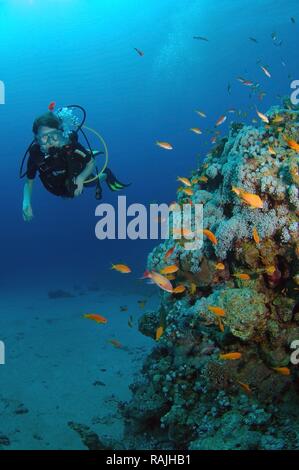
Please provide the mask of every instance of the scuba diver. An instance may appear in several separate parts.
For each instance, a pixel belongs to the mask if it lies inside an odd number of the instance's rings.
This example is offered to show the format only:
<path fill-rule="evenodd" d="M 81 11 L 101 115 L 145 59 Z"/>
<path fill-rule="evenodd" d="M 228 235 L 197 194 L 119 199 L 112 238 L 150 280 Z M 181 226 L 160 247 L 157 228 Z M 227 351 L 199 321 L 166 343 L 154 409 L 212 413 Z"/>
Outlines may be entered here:
<path fill-rule="evenodd" d="M 109 188 L 113 191 L 120 190 L 130 185 L 121 183 L 107 166 L 108 160 L 108 151 L 105 143 L 101 136 L 92 129 L 83 126 L 86 116 L 86 112 L 81 106 L 71 105 L 60 109 L 55 114 L 54 109 L 55 104 L 51 103 L 46 113 L 35 119 L 32 130 L 34 137 L 24 156 L 20 170 L 20 177 L 27 177 L 24 187 L 23 204 L 23 220 L 29 222 L 33 219 L 32 203 L 32 190 L 35 177 L 38 171 L 43 186 L 52 194 L 65 198 L 74 198 L 81 194 L 85 186 L 93 186 L 96 190 L 95 199 L 101 199 L 102 195 L 101 181 L 105 180 Z M 92 150 L 82 127 L 92 131 L 104 144 L 105 152 L 101 152 Z M 105 153 L 106 159 L 102 170 L 98 172 L 94 158 L 101 153 Z M 71 108 L 79 108 L 84 114 L 81 124 L 72 112 Z M 88 149 L 81 145 L 77 137 L 80 130 L 88 145 Z M 26 172 L 22 174 L 24 163 L 29 153 Z"/>

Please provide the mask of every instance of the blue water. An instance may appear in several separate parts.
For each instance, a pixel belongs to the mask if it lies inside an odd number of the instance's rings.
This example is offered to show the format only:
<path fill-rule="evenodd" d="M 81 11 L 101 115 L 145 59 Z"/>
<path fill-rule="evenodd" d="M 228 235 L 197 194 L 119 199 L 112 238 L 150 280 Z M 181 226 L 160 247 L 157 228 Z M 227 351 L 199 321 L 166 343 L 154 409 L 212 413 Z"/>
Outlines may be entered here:
<path fill-rule="evenodd" d="M 18 178 L 20 161 L 32 137 L 31 127 L 34 118 L 45 112 L 49 103 L 54 100 L 59 107 L 76 102 L 87 110 L 87 125 L 97 130 L 107 141 L 110 156 L 109 165 L 121 181 L 133 183 L 125 192 L 128 203 L 172 202 L 176 196 L 177 176 L 188 176 L 211 147 L 210 134 L 194 135 L 188 128 L 199 126 L 204 130 L 213 129 L 217 119 L 231 107 L 250 113 L 245 120 L 248 124 L 257 113 L 249 107 L 255 103 L 262 112 L 280 101 L 277 95 L 290 95 L 290 81 L 298 77 L 299 4 L 297 0 L 171 0 L 142 2 L 135 0 L 9 0 L 0 2 L 0 78 L 5 84 L 5 105 L 0 106 L 1 132 L 1 259 L 2 325 L 10 313 L 3 307 L 17 299 L 18 313 L 23 306 L 46 294 L 50 288 L 67 289 L 77 283 L 85 286 L 94 282 L 108 289 L 114 301 L 122 302 L 120 290 L 139 293 L 140 284 L 138 280 L 146 266 L 147 255 L 159 240 L 97 240 L 94 232 L 96 223 L 95 210 L 97 203 L 92 189 L 87 189 L 79 199 L 63 200 L 46 192 L 37 178 L 34 186 L 33 199 L 34 220 L 27 225 L 22 218 L 22 193 L 24 181 Z M 240 76 L 259 82 L 267 94 L 261 103 L 256 97 L 249 98 L 250 90 L 236 80 Z M 124 278 L 109 269 L 111 264 L 122 260 L 133 268 L 132 276 Z M 118 197 L 104 185 L 103 201 L 115 205 Z M 168 152 L 155 145 L 156 140 L 172 142 L 174 149 Z M 271 70 L 272 78 L 266 78 L 257 63 L 258 59 Z M 283 42 L 281 46 L 274 45 L 271 35 L 274 31 Z M 194 113 L 195 108 L 204 111 L 208 117 L 202 120 Z M 222 135 L 227 134 L 232 116 L 221 128 Z M 209 42 L 192 39 L 196 35 L 209 38 Z M 143 58 L 134 51 L 135 47 L 145 52 Z M 26 310 L 26 321 L 30 322 L 31 312 Z M 256 38 L 258 43 L 248 40 L 250 36 Z M 98 143 L 90 136 L 94 148 Z M 295 25 L 290 21 L 291 16 L 296 18 Z M 226 90 L 230 82 L 231 94 Z M 148 285 L 149 295 L 154 292 Z M 51 303 L 47 311 L 51 316 Z"/>

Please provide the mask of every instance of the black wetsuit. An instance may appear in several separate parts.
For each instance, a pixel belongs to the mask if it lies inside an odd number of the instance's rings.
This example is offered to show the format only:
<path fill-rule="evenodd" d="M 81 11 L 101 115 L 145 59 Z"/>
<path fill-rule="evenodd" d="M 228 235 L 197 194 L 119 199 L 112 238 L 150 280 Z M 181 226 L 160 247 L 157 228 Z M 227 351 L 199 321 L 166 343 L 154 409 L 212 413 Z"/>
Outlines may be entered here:
<path fill-rule="evenodd" d="M 34 179 L 38 171 L 39 176 L 44 186 L 48 191 L 57 196 L 68 197 L 73 197 L 75 188 L 72 183 L 75 177 L 81 173 L 92 158 L 91 154 L 78 142 L 78 134 L 72 133 L 69 140 L 69 144 L 61 148 L 53 149 L 50 156 L 45 157 L 37 143 L 31 146 L 27 166 L 27 178 Z M 75 153 L 76 149 L 81 153 Z"/>

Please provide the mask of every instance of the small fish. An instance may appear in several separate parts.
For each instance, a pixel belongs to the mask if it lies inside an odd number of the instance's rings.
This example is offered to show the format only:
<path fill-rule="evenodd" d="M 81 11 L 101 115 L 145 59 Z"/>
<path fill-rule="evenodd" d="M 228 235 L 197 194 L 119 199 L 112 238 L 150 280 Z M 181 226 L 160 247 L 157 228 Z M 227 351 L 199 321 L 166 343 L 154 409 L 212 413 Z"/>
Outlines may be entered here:
<path fill-rule="evenodd" d="M 219 355 L 219 359 L 224 360 L 236 360 L 241 358 L 242 356 L 242 354 L 238 352 L 232 352 L 228 353 L 222 354 Z"/>
<path fill-rule="evenodd" d="M 106 318 L 98 314 L 84 314 L 83 317 L 94 321 L 97 323 L 101 324 L 105 324 L 109 321 Z"/>
<path fill-rule="evenodd" d="M 236 109 L 234 108 L 230 108 L 229 110 L 228 108 L 228 113 L 236 113 Z"/>
<path fill-rule="evenodd" d="M 207 183 L 208 182 L 208 178 L 205 176 L 203 175 L 199 177 L 198 180 L 200 182 Z"/>
<path fill-rule="evenodd" d="M 184 188 L 182 191 L 189 196 L 192 196 L 194 193 L 192 189 L 190 188 Z"/>
<path fill-rule="evenodd" d="M 228 116 L 222 115 L 217 121 L 215 125 L 218 126 L 222 125 L 225 121 L 226 121 L 227 117 Z"/>
<path fill-rule="evenodd" d="M 167 251 L 164 256 L 164 259 L 168 259 L 173 253 L 176 247 L 175 248 L 175 244 L 173 247 L 168 250 Z"/>
<path fill-rule="evenodd" d="M 122 345 L 118 340 L 114 339 L 108 339 L 107 342 L 108 342 L 114 346 L 115 348 L 120 349 L 124 347 Z"/>
<path fill-rule="evenodd" d="M 172 281 L 170 280 L 175 280 L 176 278 L 175 274 L 166 274 L 165 276 L 168 280 Z"/>
<path fill-rule="evenodd" d="M 167 292 L 172 293 L 173 289 L 173 287 L 171 283 L 167 278 L 160 274 L 154 271 L 148 272 L 150 271 L 146 270 L 143 276 L 143 278 L 152 280 L 158 287 Z"/>
<path fill-rule="evenodd" d="M 224 317 L 225 315 L 225 310 L 223 308 L 215 306 L 208 306 L 208 310 L 215 314 L 216 315 L 220 317 Z"/>
<path fill-rule="evenodd" d="M 190 128 L 190 131 L 194 132 L 194 133 L 199 135 L 203 133 L 202 132 L 200 128 L 196 128 L 197 127 L 193 128 Z"/>
<path fill-rule="evenodd" d="M 271 78 L 271 74 L 268 69 L 264 66 L 260 65 L 262 66 L 260 66 L 265 75 L 269 78 Z"/>
<path fill-rule="evenodd" d="M 211 143 L 214 144 L 215 144 L 217 139 L 216 136 L 213 136 L 211 139 Z"/>
<path fill-rule="evenodd" d="M 52 101 L 48 106 L 48 110 L 51 112 L 53 112 L 55 108 L 56 104 L 56 102 Z"/>
<path fill-rule="evenodd" d="M 256 244 L 259 244 L 260 242 L 260 238 L 257 230 L 255 226 L 253 229 L 253 238 Z"/>
<path fill-rule="evenodd" d="M 192 185 L 191 181 L 187 178 L 183 177 L 177 177 L 177 181 L 179 181 L 183 183 L 185 185 L 189 187 L 193 186 Z"/>
<path fill-rule="evenodd" d="M 193 36 L 193 39 L 198 40 L 204 41 L 208 42 L 209 40 L 208 38 L 200 36 Z"/>
<path fill-rule="evenodd" d="M 127 265 L 123 264 L 112 264 L 112 265 L 111 269 L 116 270 L 116 271 L 124 274 L 131 273 L 131 270 Z"/>
<path fill-rule="evenodd" d="M 163 334 L 164 333 L 164 329 L 163 326 L 159 326 L 156 331 L 156 336 L 155 338 L 157 342 Z"/>
<path fill-rule="evenodd" d="M 232 88 L 230 82 L 227 87 L 227 90 L 230 95 L 231 95 L 231 92 Z"/>
<path fill-rule="evenodd" d="M 250 394 L 252 393 L 252 391 L 249 385 L 249 384 L 244 383 L 239 381 L 237 381 L 237 382 L 243 390 L 245 393 Z"/>
<path fill-rule="evenodd" d="M 251 207 L 254 208 L 263 208 L 263 202 L 259 196 L 255 194 L 248 193 L 244 191 L 240 188 L 232 187 L 232 191 L 236 193 L 243 201 Z"/>
<path fill-rule="evenodd" d="M 293 24 L 295 24 L 296 23 L 296 19 L 293 17 L 290 18 L 290 19 Z"/>
<path fill-rule="evenodd" d="M 255 43 L 258 43 L 258 40 L 257 39 L 253 37 L 249 37 L 249 40 Z"/>
<path fill-rule="evenodd" d="M 285 376 L 289 376 L 291 373 L 290 369 L 287 367 L 274 367 L 273 370 L 274 370 L 278 373 Z"/>
<path fill-rule="evenodd" d="M 140 56 L 144 56 L 144 52 L 137 48 L 134 48 L 134 49 Z"/>
<path fill-rule="evenodd" d="M 190 294 L 193 295 L 196 293 L 197 287 L 195 283 L 191 282 L 190 287 Z"/>
<path fill-rule="evenodd" d="M 180 285 L 179 285 L 173 289 L 173 294 L 180 294 L 186 291 L 186 287 L 182 284 Z"/>
<path fill-rule="evenodd" d="M 133 319 L 132 315 L 131 315 L 128 320 L 128 325 L 131 329 L 133 326 Z"/>
<path fill-rule="evenodd" d="M 161 141 L 156 141 L 156 145 L 157 145 L 162 148 L 168 150 L 172 150 L 173 148 L 173 147 L 170 143 Z"/>
<path fill-rule="evenodd" d="M 195 111 L 200 117 L 205 118 L 207 117 L 205 113 L 201 111 L 197 110 Z"/>
<path fill-rule="evenodd" d="M 276 155 L 276 151 L 272 148 L 274 147 L 269 146 L 268 149 L 270 154 L 272 155 Z"/>
<path fill-rule="evenodd" d="M 184 227 L 183 228 L 179 228 L 175 227 L 172 229 L 173 235 L 181 236 L 182 235 L 187 238 L 192 236 L 194 235 L 192 230 L 189 229 Z"/>
<path fill-rule="evenodd" d="M 123 312 L 128 311 L 128 306 L 120 306 L 120 310 Z"/>
<path fill-rule="evenodd" d="M 266 270 L 267 274 L 272 275 L 274 274 L 276 270 L 276 266 L 267 266 L 265 272 Z"/>
<path fill-rule="evenodd" d="M 293 150 L 297 152 L 299 152 L 299 145 L 295 140 L 291 139 L 287 139 L 286 141 L 289 147 Z"/>
<path fill-rule="evenodd" d="M 145 299 L 141 299 L 143 300 L 138 300 L 137 302 L 140 308 L 143 309 L 145 307 L 147 300 Z"/>
<path fill-rule="evenodd" d="M 203 234 L 213 243 L 211 244 L 217 245 L 218 242 L 216 236 L 211 231 L 207 229 L 203 229 Z"/>
<path fill-rule="evenodd" d="M 268 117 L 259 111 L 258 110 L 256 107 L 256 112 L 258 116 L 259 116 L 262 121 L 268 124 L 269 124 L 270 121 L 269 121 Z"/>
<path fill-rule="evenodd" d="M 271 120 L 271 124 L 276 124 L 280 123 L 284 121 L 284 117 L 279 115 L 277 115 L 272 119 Z"/>
<path fill-rule="evenodd" d="M 225 265 L 222 263 L 220 262 L 216 264 L 215 267 L 217 270 L 223 270 L 225 269 Z"/>
<path fill-rule="evenodd" d="M 224 325 L 220 317 L 217 317 L 219 330 L 223 333 L 225 329 L 224 326 Z"/>
<path fill-rule="evenodd" d="M 167 266 L 159 271 L 161 272 L 159 273 L 164 274 L 172 274 L 176 273 L 179 269 L 177 265 L 174 264 L 174 265 Z"/>
<path fill-rule="evenodd" d="M 241 280 L 248 280 L 252 279 L 249 277 L 251 276 L 245 273 L 237 273 L 233 275 L 235 277 Z"/>

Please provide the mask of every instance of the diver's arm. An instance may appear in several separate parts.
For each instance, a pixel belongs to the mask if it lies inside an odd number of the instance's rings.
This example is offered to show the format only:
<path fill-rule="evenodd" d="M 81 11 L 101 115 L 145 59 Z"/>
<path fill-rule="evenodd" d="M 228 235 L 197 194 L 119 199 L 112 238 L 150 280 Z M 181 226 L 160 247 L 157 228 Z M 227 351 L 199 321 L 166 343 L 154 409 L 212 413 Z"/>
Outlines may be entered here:
<path fill-rule="evenodd" d="M 31 206 L 32 194 L 33 184 L 34 180 L 32 179 L 27 178 L 27 179 L 24 186 L 23 197 L 23 219 L 28 222 L 32 220 L 33 216 L 32 208 Z"/>
<path fill-rule="evenodd" d="M 93 158 L 88 162 L 88 163 L 83 171 L 77 176 L 75 180 L 75 184 L 77 185 L 77 189 L 75 191 L 74 195 L 77 196 L 81 194 L 83 190 L 83 185 L 85 180 L 94 172 L 95 168 L 95 162 Z"/>

